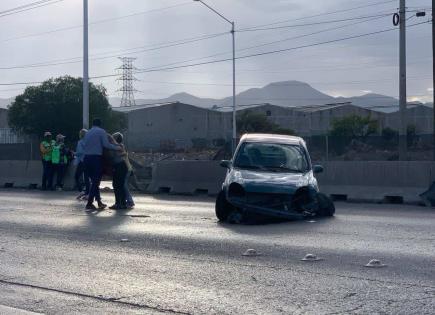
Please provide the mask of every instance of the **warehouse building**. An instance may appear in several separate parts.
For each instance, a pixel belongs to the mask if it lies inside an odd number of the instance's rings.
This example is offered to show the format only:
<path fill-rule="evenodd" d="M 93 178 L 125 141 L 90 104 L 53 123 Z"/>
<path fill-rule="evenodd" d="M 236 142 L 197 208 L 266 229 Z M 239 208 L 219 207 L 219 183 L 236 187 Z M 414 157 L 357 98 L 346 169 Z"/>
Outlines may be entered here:
<path fill-rule="evenodd" d="M 137 106 L 113 108 L 116 111 L 127 114 L 128 126 L 126 134 L 128 147 L 132 150 L 157 149 L 157 148 L 180 149 L 193 147 L 200 142 L 206 141 L 208 145 L 212 145 L 220 146 L 224 142 L 231 139 L 231 116 L 224 113 L 177 102 L 140 105 Z"/>
<path fill-rule="evenodd" d="M 128 120 L 128 126 L 126 134 L 129 148 L 133 150 L 156 149 L 166 148 L 171 149 L 191 148 L 200 143 L 205 143 L 209 146 L 219 146 L 225 141 L 230 141 L 232 134 L 232 107 L 226 107 L 207 109 L 177 102 L 150 104 L 128 107 L 114 108 L 115 111 L 126 113 Z M 334 120 L 353 115 L 368 117 L 378 122 L 378 132 L 387 127 L 398 130 L 400 123 L 400 116 L 399 112 L 386 113 L 357 106 L 348 102 L 322 105 L 295 107 L 285 107 L 269 104 L 242 105 L 238 108 L 238 112 L 251 111 L 262 113 L 282 128 L 294 130 L 296 134 L 305 137 L 328 134 Z M 408 124 L 415 125 L 417 134 L 430 134 L 432 130 L 432 108 L 423 105 L 409 107 L 407 111 Z"/>

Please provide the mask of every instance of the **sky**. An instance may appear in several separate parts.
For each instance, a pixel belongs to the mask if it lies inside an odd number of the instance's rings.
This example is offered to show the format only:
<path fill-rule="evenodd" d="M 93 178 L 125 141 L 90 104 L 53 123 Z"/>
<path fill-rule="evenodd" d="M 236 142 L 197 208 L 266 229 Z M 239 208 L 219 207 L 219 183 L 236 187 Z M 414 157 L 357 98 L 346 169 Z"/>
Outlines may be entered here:
<path fill-rule="evenodd" d="M 399 5 L 399 1 L 369 0 L 203 0 L 236 24 L 236 57 L 243 57 L 259 53 L 268 54 L 237 59 L 237 92 L 266 85 L 272 82 L 294 80 L 307 82 L 315 88 L 332 96 L 352 96 L 375 93 L 398 97 L 399 31 L 395 30 L 346 40 L 341 39 L 394 28 L 392 18 Z M 220 98 L 232 95 L 232 61 L 219 62 L 170 70 L 164 68 L 231 58 L 231 25 L 197 1 L 185 0 L 89 0 L 89 34 L 90 74 L 93 83 L 105 85 L 110 97 L 121 97 L 120 83 L 115 76 L 122 62 L 117 57 L 135 57 L 134 65 L 138 69 L 135 98 L 150 99 L 164 98 L 176 93 L 185 92 L 201 97 Z M 5 16 L 1 12 L 37 0 L 2 0 L 0 4 L 0 98 L 13 97 L 22 92 L 25 86 L 12 83 L 38 82 L 63 75 L 82 76 L 82 31 L 83 17 L 82 0 L 62 0 L 36 9 Z M 429 21 L 431 0 L 407 0 L 408 12 L 407 48 L 408 100 L 431 102 L 432 86 L 432 49 L 430 24 L 412 25 Z M 415 11 L 420 9 L 428 12 L 425 18 L 415 18 Z M 277 50 L 286 50 L 279 53 L 269 53 Z M 159 71 L 142 72 L 153 68 Z"/>

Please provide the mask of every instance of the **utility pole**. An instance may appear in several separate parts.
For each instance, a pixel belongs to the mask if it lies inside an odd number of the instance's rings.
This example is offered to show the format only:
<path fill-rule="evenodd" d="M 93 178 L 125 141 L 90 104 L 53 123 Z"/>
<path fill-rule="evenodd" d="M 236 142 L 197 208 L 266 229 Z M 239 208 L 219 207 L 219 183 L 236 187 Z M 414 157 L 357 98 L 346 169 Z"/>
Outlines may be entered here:
<path fill-rule="evenodd" d="M 432 0 L 432 46 L 433 52 L 432 50 L 433 56 L 433 159 L 435 162 L 435 26 L 434 22 L 435 16 L 435 0 Z"/>
<path fill-rule="evenodd" d="M 407 126 L 406 111 L 407 103 L 406 70 L 406 0 L 400 0 L 399 18 L 400 28 L 400 75 L 399 94 L 400 104 L 399 102 L 400 112 L 400 119 L 399 142 L 399 160 L 403 161 L 407 159 Z"/>
<path fill-rule="evenodd" d="M 88 46 L 88 0 L 83 0 L 84 23 L 83 26 L 83 128 L 89 128 L 89 66 L 88 61 L 89 63 Z"/>
<path fill-rule="evenodd" d="M 237 143 L 237 134 L 236 117 L 237 113 L 236 104 L 236 61 L 235 34 L 235 24 L 236 23 L 232 22 L 232 32 L 231 30 L 232 36 L 232 41 L 233 61 L 232 59 L 233 67 L 233 96 L 232 101 L 233 99 L 233 115 L 232 120 L 233 126 L 233 131 L 232 152 L 234 153 L 236 149 Z"/>
<path fill-rule="evenodd" d="M 235 22 L 231 21 L 219 12 L 209 5 L 202 0 L 192 0 L 202 4 L 209 9 L 219 16 L 224 20 L 230 24 L 231 24 L 232 28 L 231 29 L 232 39 L 233 59 L 232 57 L 233 65 L 233 96 L 232 101 L 233 99 L 232 128 L 232 151 L 234 154 L 236 147 L 237 143 L 237 139 L 236 112 L 237 111 L 236 104 L 236 53 L 235 44 L 236 46 L 235 39 Z"/>

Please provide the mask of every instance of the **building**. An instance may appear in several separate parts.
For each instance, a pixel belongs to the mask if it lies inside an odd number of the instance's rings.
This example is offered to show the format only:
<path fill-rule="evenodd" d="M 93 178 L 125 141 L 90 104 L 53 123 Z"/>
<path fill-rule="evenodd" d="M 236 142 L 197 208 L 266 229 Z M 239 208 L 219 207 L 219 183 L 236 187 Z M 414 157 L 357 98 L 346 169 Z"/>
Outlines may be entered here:
<path fill-rule="evenodd" d="M 294 130 L 297 135 L 304 136 L 323 135 L 329 132 L 333 121 L 347 116 L 356 115 L 366 117 L 370 117 L 375 120 L 378 120 L 381 128 L 383 123 L 384 113 L 363 108 L 347 102 L 345 103 L 337 103 L 321 105 L 294 107 L 284 107 L 268 104 L 258 104 L 249 106 L 245 106 L 239 110 L 239 112 L 248 110 L 265 114 L 270 120 L 277 124 L 282 128 Z"/>
<path fill-rule="evenodd" d="M 166 147 L 170 149 L 179 148 L 189 148 L 200 142 L 209 146 L 231 140 L 232 130 L 232 107 L 215 107 L 211 109 L 207 109 L 177 102 L 158 104 L 149 104 L 130 107 L 114 108 L 115 111 L 125 113 L 128 119 L 127 142 L 130 150 L 161 149 Z M 285 107 L 269 104 L 263 104 L 243 105 L 238 107 L 238 112 L 249 111 L 262 113 L 282 128 L 294 130 L 297 135 L 304 137 L 328 134 L 334 120 L 354 115 L 370 118 L 377 121 L 379 133 L 386 127 L 398 130 L 400 125 L 400 112 L 387 113 L 354 105 L 349 102 L 320 105 L 293 107 Z M 433 110 L 428 106 L 419 105 L 408 107 L 407 112 L 408 124 L 416 127 L 417 134 L 427 134 L 432 133 Z"/>
<path fill-rule="evenodd" d="M 168 148 L 172 149 L 189 148 L 195 146 L 195 144 L 205 142 L 209 145 L 220 144 L 224 141 L 231 139 L 231 116 L 224 113 L 177 102 L 154 104 L 148 104 L 129 107 L 122 107 L 114 108 L 115 111 L 123 113 L 127 116 L 128 126 L 126 134 L 126 141 L 130 150 L 139 150 Z"/>
<path fill-rule="evenodd" d="M 433 134 L 433 108 L 425 105 L 408 105 L 406 112 L 407 126 L 414 126 L 417 134 L 423 135 L 424 134 Z M 384 120 L 384 126 L 395 130 L 399 130 L 401 124 L 400 111 L 396 111 L 391 113 L 386 114 Z"/>

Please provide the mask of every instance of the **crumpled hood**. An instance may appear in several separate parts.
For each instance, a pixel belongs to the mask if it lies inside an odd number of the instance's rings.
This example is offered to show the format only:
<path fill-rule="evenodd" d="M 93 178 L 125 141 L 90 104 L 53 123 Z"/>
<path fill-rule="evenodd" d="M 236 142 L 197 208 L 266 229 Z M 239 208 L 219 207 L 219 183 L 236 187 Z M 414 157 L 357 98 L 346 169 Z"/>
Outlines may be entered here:
<path fill-rule="evenodd" d="M 232 169 L 227 176 L 227 186 L 234 182 L 235 182 L 243 186 L 246 192 L 269 193 L 292 193 L 301 187 L 310 185 L 317 187 L 317 183 L 311 171 L 304 174 L 298 173 L 267 172 L 248 170 Z"/>

